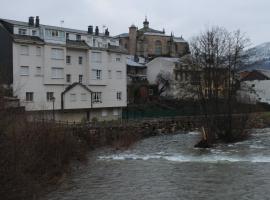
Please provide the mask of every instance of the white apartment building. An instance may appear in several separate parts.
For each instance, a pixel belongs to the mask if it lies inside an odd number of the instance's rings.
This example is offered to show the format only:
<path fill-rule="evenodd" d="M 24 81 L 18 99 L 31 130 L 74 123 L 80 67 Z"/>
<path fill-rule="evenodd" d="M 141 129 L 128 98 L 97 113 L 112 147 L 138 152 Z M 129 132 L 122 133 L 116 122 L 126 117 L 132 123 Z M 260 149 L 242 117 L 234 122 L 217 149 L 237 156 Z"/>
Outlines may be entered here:
<path fill-rule="evenodd" d="M 126 59 L 126 52 L 120 48 L 118 40 L 110 36 L 107 28 L 104 33 L 100 33 L 98 27 L 93 31 L 93 26 L 89 26 L 87 31 L 77 30 L 40 24 L 39 17 L 30 17 L 28 22 L 22 22 L 11 20 L 0 19 L 0 66 L 3 84 L 12 87 L 13 95 L 19 99 L 21 104 L 32 116 L 39 117 L 54 118 L 58 120 L 72 121 L 91 120 L 96 117 L 99 120 L 113 120 L 121 118 L 122 108 L 127 106 Z"/>

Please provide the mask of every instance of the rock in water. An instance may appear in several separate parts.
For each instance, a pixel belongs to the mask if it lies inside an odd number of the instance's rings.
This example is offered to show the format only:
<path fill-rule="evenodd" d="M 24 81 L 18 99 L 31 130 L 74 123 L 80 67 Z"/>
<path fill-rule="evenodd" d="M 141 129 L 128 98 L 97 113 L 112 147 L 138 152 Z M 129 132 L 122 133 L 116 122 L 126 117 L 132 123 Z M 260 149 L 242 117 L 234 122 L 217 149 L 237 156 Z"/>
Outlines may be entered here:
<path fill-rule="evenodd" d="M 212 147 L 207 140 L 203 139 L 201 141 L 197 143 L 194 147 L 197 148 L 211 148 Z"/>

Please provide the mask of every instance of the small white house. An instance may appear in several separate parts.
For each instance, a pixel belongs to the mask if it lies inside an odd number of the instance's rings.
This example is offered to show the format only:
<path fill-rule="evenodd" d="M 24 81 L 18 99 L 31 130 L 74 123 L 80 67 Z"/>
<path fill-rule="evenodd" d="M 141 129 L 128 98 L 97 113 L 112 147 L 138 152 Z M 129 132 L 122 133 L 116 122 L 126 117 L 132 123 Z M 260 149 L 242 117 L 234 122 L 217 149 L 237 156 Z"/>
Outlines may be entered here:
<path fill-rule="evenodd" d="M 167 97 L 176 99 L 195 98 L 191 91 L 192 87 L 192 83 L 194 76 L 194 72 L 188 64 L 186 64 L 185 60 L 190 58 L 187 56 L 180 58 L 158 57 L 146 64 L 147 68 L 147 78 L 150 84 L 154 85 L 157 84 L 160 89 L 164 87 L 164 81 L 166 85 L 166 80 L 170 85 L 166 89 L 161 95 Z M 162 84 L 159 83 L 160 79 L 164 79 Z"/>
<path fill-rule="evenodd" d="M 254 104 L 258 102 L 270 104 L 270 70 L 266 70 L 262 69 L 264 70 L 254 70 L 246 72 L 241 72 L 242 79 L 241 85 L 241 89 L 239 93 L 239 99 L 243 102 L 250 103 Z"/>

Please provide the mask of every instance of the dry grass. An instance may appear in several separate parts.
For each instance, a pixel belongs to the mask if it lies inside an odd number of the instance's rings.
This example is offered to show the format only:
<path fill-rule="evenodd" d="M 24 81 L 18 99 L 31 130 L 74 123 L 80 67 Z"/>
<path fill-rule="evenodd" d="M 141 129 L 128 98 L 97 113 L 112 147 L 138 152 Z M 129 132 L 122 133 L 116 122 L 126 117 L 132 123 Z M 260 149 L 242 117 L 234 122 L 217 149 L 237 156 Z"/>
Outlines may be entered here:
<path fill-rule="evenodd" d="M 81 160 L 85 159 L 86 150 L 86 146 L 80 138 L 76 137 L 67 129 L 59 127 L 52 123 L 35 123 L 27 122 L 23 116 L 13 115 L 2 112 L 0 122 L 0 176 L 0 195 L 1 199 L 19 200 L 20 199 L 32 199 L 41 191 L 43 187 L 56 181 L 67 171 L 70 163 L 73 159 Z"/>

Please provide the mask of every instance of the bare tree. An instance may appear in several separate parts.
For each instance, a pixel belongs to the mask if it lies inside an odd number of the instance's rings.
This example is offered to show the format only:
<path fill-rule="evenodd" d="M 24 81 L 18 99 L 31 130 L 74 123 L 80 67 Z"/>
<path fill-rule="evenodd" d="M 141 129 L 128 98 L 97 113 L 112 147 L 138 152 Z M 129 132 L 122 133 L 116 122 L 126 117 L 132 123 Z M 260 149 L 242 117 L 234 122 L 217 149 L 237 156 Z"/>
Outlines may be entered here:
<path fill-rule="evenodd" d="M 203 32 L 198 36 L 193 39 L 190 45 L 191 47 L 191 61 L 194 71 L 201 71 L 199 83 L 193 88 L 200 102 L 202 112 L 204 116 L 204 125 L 206 130 L 207 140 L 208 144 L 214 142 L 217 138 L 229 141 L 233 140 L 236 130 L 241 131 L 238 126 L 241 124 L 234 122 L 233 112 L 237 102 L 237 92 L 240 88 L 240 80 L 237 72 L 243 64 L 247 57 L 244 52 L 244 51 L 250 41 L 239 31 L 230 32 L 223 28 L 219 27 L 212 27 Z"/>
<path fill-rule="evenodd" d="M 173 80 L 172 73 L 163 71 L 162 71 L 157 75 L 156 81 L 158 88 L 158 95 L 160 96 L 164 95 L 165 92 L 168 94 L 164 96 L 168 96 L 168 95 L 170 92 L 172 85 Z"/>

